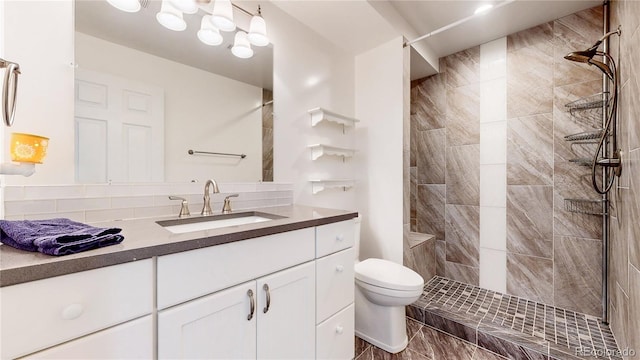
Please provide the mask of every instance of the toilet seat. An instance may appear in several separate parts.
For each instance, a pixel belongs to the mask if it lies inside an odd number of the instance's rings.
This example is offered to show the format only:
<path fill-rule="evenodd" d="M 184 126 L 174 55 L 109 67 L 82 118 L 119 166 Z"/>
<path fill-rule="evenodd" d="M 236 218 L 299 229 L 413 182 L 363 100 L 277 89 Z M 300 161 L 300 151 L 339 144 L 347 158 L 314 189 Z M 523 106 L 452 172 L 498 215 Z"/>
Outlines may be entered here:
<path fill-rule="evenodd" d="M 356 281 L 356 285 L 362 289 L 372 294 L 375 294 L 397 299 L 412 298 L 418 297 L 422 294 L 423 290 L 421 287 L 414 290 L 401 290 L 391 289 L 373 285 L 357 280 Z"/>
<path fill-rule="evenodd" d="M 371 258 L 358 263 L 354 267 L 356 280 L 365 287 L 371 286 L 373 291 L 380 293 L 385 289 L 389 290 L 389 295 L 399 297 L 404 291 L 408 297 L 415 292 L 422 292 L 424 284 L 424 280 L 419 274 L 408 268 L 388 260 Z M 374 290 L 372 288 L 379 288 Z"/>

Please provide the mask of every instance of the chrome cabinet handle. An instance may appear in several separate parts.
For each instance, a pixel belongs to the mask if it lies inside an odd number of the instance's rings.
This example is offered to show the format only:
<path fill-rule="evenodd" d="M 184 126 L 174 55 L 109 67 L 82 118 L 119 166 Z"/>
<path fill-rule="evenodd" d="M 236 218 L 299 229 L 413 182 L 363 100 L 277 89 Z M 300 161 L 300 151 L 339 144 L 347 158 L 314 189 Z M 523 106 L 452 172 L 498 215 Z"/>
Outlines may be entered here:
<path fill-rule="evenodd" d="M 270 307 L 270 292 L 269 287 L 267 284 L 263 284 L 263 289 L 266 293 L 266 305 L 263 310 L 263 313 L 267 313 Z"/>
<path fill-rule="evenodd" d="M 253 292 L 250 288 L 247 292 L 248 297 L 249 295 L 250 303 L 250 313 L 247 317 L 248 322 L 249 321 L 253 318 L 255 311 L 255 301 Z"/>

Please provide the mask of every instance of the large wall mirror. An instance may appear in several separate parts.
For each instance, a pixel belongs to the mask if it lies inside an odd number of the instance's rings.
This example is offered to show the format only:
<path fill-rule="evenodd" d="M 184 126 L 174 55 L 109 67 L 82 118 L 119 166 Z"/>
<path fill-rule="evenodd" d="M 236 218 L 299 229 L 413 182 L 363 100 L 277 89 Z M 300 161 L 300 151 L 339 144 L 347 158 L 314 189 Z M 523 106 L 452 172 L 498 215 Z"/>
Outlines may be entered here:
<path fill-rule="evenodd" d="M 183 31 L 172 31 L 160 25 L 155 18 L 161 7 L 160 0 L 142 1 L 143 7 L 139 12 L 129 13 L 118 10 L 103 0 L 75 0 L 75 116 L 76 182 L 83 183 L 127 182 L 180 182 L 215 178 L 221 181 L 272 181 L 273 46 L 253 47 L 254 55 L 248 59 L 237 58 L 230 51 L 235 32 L 222 32 L 225 41 L 219 46 L 204 45 L 197 36 L 205 10 L 200 9 L 196 15 L 183 14 L 188 27 Z M 249 19 L 247 15 L 236 11 L 235 16 Z"/>

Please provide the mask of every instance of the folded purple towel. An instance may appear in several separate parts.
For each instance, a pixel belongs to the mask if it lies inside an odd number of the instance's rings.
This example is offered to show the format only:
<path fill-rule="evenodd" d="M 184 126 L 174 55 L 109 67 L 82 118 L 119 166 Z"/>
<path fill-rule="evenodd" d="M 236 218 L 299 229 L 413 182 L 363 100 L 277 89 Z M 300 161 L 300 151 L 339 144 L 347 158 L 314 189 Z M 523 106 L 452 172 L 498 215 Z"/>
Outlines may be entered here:
<path fill-rule="evenodd" d="M 50 255 L 66 255 L 101 247 L 117 244 L 123 241 L 124 237 L 120 235 L 121 229 L 117 228 L 99 228 L 63 218 L 57 218 L 48 220 L 22 221 L 16 221 L 0 220 L 0 242 L 18 249 L 35 252 L 39 252 Z"/>

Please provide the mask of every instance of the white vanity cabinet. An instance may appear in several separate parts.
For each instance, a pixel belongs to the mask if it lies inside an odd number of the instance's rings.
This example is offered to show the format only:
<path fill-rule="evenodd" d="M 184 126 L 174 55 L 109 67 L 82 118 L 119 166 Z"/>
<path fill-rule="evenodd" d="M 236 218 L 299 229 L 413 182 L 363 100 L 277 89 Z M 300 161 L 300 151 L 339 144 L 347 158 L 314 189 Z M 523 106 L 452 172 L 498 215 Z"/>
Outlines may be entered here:
<path fill-rule="evenodd" d="M 356 255 L 353 247 L 355 240 L 355 225 L 353 220 L 349 220 L 316 227 L 316 294 L 317 298 L 316 317 L 317 324 L 316 333 L 316 359 L 352 359 L 354 355 L 354 283 L 354 262 Z"/>
<path fill-rule="evenodd" d="M 315 270 L 313 262 L 303 264 L 182 304 L 160 312 L 158 316 L 158 358 L 163 359 L 175 358 L 210 359 L 311 359 L 315 357 Z"/>
<path fill-rule="evenodd" d="M 0 288 L 1 333 L 0 338 L 0 359 L 11 359 L 30 354 L 48 348 L 57 358 L 99 358 L 107 356 L 110 352 L 104 350 L 111 344 L 119 343 L 123 329 L 112 328 L 99 335 L 99 341 L 83 340 L 100 346 L 85 346 L 81 343 L 58 345 L 82 337 L 114 326 L 153 313 L 153 288 L 154 284 L 152 259 L 143 260 L 29 282 Z M 146 333 L 136 335 L 122 347 L 128 347 L 132 354 L 152 354 L 153 344 L 153 336 Z"/>

